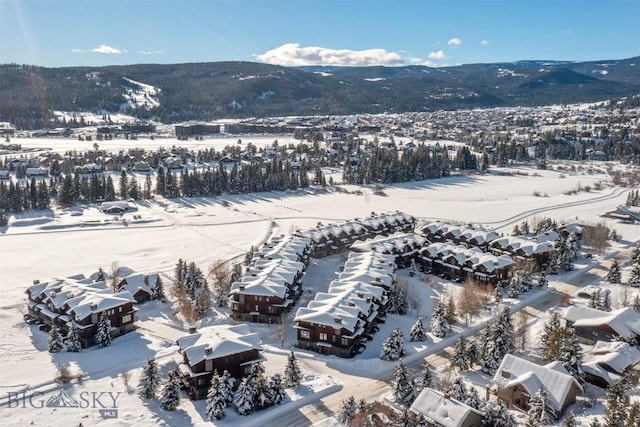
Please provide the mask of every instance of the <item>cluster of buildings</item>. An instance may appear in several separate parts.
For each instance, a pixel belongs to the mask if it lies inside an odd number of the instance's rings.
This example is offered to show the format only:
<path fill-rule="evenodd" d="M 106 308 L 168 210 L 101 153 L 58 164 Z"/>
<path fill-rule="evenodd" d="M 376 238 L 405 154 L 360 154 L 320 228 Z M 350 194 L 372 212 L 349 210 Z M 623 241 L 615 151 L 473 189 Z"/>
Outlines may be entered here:
<path fill-rule="evenodd" d="M 314 228 L 296 231 L 295 235 L 311 239 L 311 256 L 318 258 L 344 252 L 351 248 L 352 244 L 358 241 L 369 239 L 381 235 L 385 236 L 399 232 L 409 232 L 414 230 L 416 219 L 412 216 L 398 211 L 393 213 L 381 214 L 372 213 L 369 217 L 355 219 L 337 224 L 323 225 L 319 224 Z"/>
<path fill-rule="evenodd" d="M 117 337 L 135 329 L 136 309 L 135 305 L 152 299 L 152 289 L 158 279 L 157 273 L 148 275 L 139 273 L 116 279 L 115 285 L 95 278 L 78 275 L 62 279 L 54 279 L 44 282 L 37 281 L 25 291 L 28 295 L 26 319 L 33 323 L 43 324 L 45 329 L 53 327 L 59 328 L 63 336 L 67 335 L 73 325 L 76 329 L 83 347 L 94 345 L 100 317 L 104 314 L 111 323 L 111 337 Z"/>
<path fill-rule="evenodd" d="M 431 244 L 422 249 L 418 258 L 425 269 L 443 275 L 452 280 L 463 280 L 471 278 L 480 282 L 494 284 L 503 279 L 507 278 L 513 265 L 518 265 L 520 269 L 535 270 L 540 270 L 552 259 L 555 249 L 553 242 L 548 236 L 527 237 L 521 236 L 501 236 L 493 230 L 488 230 L 478 226 L 436 221 L 421 227 L 420 232 Z"/>
<path fill-rule="evenodd" d="M 273 237 L 266 242 L 257 250 L 253 253 L 251 263 L 241 279 L 231 284 L 229 295 L 229 302 L 232 312 L 232 317 L 240 320 L 256 322 L 281 323 L 281 315 L 290 309 L 298 299 L 302 292 L 301 282 L 309 261 L 310 244 L 307 238 L 295 236 L 284 237 Z"/>
<path fill-rule="evenodd" d="M 352 357 L 365 347 L 366 343 L 377 330 L 377 324 L 384 318 L 389 295 L 394 285 L 396 268 L 393 255 L 370 253 L 350 253 L 348 259 L 339 273 L 338 279 L 331 282 L 327 292 L 319 292 L 306 306 L 298 309 L 294 318 L 298 347 L 326 354 L 332 354 L 342 357 Z"/>

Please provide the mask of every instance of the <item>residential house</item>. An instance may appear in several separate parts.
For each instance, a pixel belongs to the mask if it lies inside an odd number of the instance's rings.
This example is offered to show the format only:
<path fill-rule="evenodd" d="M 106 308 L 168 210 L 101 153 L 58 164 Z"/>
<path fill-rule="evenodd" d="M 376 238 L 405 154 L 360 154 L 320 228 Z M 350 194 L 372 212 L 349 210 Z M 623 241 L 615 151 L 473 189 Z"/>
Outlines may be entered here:
<path fill-rule="evenodd" d="M 579 341 L 586 344 L 594 344 L 598 341 L 602 341 L 609 342 L 621 339 L 626 341 L 637 339 L 640 334 L 640 314 L 628 307 L 626 307 L 608 312 L 585 306 L 570 306 L 564 311 L 563 316 L 568 326 L 573 328 Z"/>
<path fill-rule="evenodd" d="M 187 390 L 189 398 L 193 400 L 202 399 L 206 397 L 214 371 L 221 375 L 226 369 L 237 381 L 250 373 L 252 365 L 266 360 L 261 352 L 262 348 L 258 335 L 251 332 L 246 324 L 238 325 L 217 325 L 204 328 L 194 333 L 181 337 L 177 341 L 179 355 L 176 359 L 178 366 L 178 371 Z"/>
<path fill-rule="evenodd" d="M 483 413 L 457 400 L 445 397 L 441 392 L 425 386 L 416 398 L 409 409 L 418 415 L 422 415 L 427 421 L 429 426 L 438 427 L 482 427 Z"/>
<path fill-rule="evenodd" d="M 636 347 L 620 341 L 610 342 L 606 342 L 598 341 L 590 352 L 586 354 L 583 360 L 583 369 L 585 376 L 585 381 L 605 389 L 612 383 L 623 379 L 626 373 L 640 362 L 640 350 Z"/>
<path fill-rule="evenodd" d="M 529 402 L 531 397 L 542 388 L 545 389 L 551 405 L 558 414 L 562 414 L 569 405 L 575 403 L 577 396 L 583 392 L 583 388 L 577 380 L 566 371 L 558 361 L 543 366 L 518 357 L 508 353 L 503 359 L 492 380 L 493 385 L 491 391 L 510 408 L 515 408 L 525 411 L 529 410 Z"/>

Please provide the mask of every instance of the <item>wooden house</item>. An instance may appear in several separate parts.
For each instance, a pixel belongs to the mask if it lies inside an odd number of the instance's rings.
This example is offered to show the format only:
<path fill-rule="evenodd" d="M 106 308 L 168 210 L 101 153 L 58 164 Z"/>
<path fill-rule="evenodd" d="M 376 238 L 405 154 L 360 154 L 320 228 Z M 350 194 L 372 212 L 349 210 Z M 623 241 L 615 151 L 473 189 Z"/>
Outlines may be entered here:
<path fill-rule="evenodd" d="M 483 413 L 457 400 L 445 397 L 443 393 L 425 386 L 416 398 L 409 409 L 418 415 L 422 415 L 427 421 L 429 426 L 446 427 L 481 427 L 483 424 Z"/>

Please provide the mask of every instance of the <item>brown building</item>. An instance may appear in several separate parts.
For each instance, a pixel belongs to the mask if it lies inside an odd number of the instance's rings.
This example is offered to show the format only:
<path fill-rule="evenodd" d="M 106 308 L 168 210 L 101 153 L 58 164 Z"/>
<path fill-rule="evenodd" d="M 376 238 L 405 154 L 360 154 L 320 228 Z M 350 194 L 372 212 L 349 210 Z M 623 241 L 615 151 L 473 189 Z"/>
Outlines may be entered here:
<path fill-rule="evenodd" d="M 261 352 L 261 344 L 258 335 L 251 332 L 246 324 L 238 325 L 219 325 L 203 328 L 199 331 L 182 337 L 176 341 L 179 347 L 178 366 L 178 371 L 187 390 L 190 399 L 194 400 L 206 398 L 211 382 L 214 371 L 221 375 L 226 369 L 232 377 L 236 378 L 236 382 L 250 373 L 252 365 L 265 360 Z"/>

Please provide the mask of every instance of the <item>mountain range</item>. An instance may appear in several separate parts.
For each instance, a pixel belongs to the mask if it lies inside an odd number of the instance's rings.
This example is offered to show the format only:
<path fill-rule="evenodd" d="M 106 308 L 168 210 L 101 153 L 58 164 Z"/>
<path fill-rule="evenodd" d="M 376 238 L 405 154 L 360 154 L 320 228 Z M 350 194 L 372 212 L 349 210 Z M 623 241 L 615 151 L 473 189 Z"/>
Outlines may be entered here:
<path fill-rule="evenodd" d="M 153 118 L 168 124 L 190 120 L 301 115 L 333 115 L 367 113 L 426 111 L 507 106 L 532 106 L 599 101 L 640 94 L 640 56 L 628 59 L 585 62 L 551 61 L 522 61 L 505 63 L 473 64 L 436 68 L 421 66 L 387 67 L 285 67 L 253 62 L 227 62 L 172 64 L 144 64 L 120 66 L 47 68 L 27 65 L 11 64 L 0 65 L 0 121 L 8 121 L 20 128 L 35 128 L 52 126 L 53 111 L 90 111 L 105 114 L 124 111 L 141 119 Z"/>

